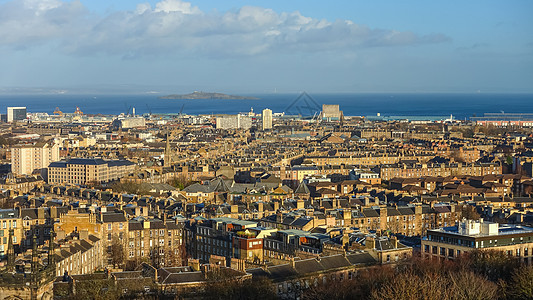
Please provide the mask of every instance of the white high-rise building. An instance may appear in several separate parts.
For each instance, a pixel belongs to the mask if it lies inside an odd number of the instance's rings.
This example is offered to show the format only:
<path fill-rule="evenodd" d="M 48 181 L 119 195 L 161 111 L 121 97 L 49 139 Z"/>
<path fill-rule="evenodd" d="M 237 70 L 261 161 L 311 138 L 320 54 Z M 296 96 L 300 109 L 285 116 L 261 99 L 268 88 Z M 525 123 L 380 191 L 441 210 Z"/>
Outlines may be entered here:
<path fill-rule="evenodd" d="M 26 107 L 7 107 L 7 122 L 11 122 L 15 121 L 22 120 L 26 119 L 27 115 L 27 112 Z"/>
<path fill-rule="evenodd" d="M 252 125 L 252 121 L 251 117 L 239 114 L 237 115 L 218 117 L 216 119 L 216 128 L 219 129 L 246 129 L 244 130 L 250 129 Z"/>
<path fill-rule="evenodd" d="M 272 110 L 268 109 L 264 109 L 262 112 L 262 126 L 263 130 L 272 129 Z"/>
<path fill-rule="evenodd" d="M 50 144 L 48 143 L 38 142 L 38 143 L 27 145 L 16 145 L 11 148 L 11 157 L 12 173 L 19 175 L 29 175 L 38 170 L 46 181 L 47 177 L 47 168 L 50 163 L 60 160 L 59 145 L 55 143 Z"/>

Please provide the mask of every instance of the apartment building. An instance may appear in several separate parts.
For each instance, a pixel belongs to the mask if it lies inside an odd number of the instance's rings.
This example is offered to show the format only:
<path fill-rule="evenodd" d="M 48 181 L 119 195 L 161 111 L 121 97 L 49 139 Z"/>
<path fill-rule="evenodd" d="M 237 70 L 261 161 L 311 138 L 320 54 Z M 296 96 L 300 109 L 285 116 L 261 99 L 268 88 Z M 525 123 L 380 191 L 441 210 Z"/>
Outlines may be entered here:
<path fill-rule="evenodd" d="M 48 241 L 49 241 L 51 231 L 54 227 L 55 222 L 59 220 L 61 215 L 65 214 L 68 210 L 68 207 L 64 206 L 60 207 L 56 206 L 48 207 L 43 206 L 36 208 L 20 208 L 20 216 L 22 224 L 21 226 L 23 231 L 23 240 L 20 245 L 27 249 L 32 248 L 33 236 L 38 245 L 42 245 Z"/>
<path fill-rule="evenodd" d="M 219 129 L 250 129 L 252 126 L 252 118 L 248 116 L 239 114 L 238 115 L 234 115 L 221 117 L 217 117 L 216 120 L 216 128 Z"/>
<path fill-rule="evenodd" d="M 0 189 L 22 192 L 23 193 L 28 193 L 37 186 L 42 186 L 45 182 L 43 178 L 39 175 L 30 175 L 14 176 L 13 173 L 9 173 L 4 177 L 0 178 Z"/>
<path fill-rule="evenodd" d="M 449 259 L 453 259 L 466 252 L 478 249 L 481 250 L 492 250 L 503 251 L 508 255 L 518 257 L 523 263 L 530 264 L 533 262 L 533 228 L 517 225 L 501 224 L 483 221 L 481 218 L 479 221 L 469 220 L 463 220 L 457 226 L 447 227 L 432 230 L 428 230 L 427 237 L 422 240 L 421 250 L 423 257 L 428 258 Z"/>
<path fill-rule="evenodd" d="M 379 184 L 381 184 L 381 179 L 379 174 L 368 170 L 353 169 L 355 170 L 350 171 L 350 179 L 355 180 L 359 180 L 368 183 L 372 185 Z"/>
<path fill-rule="evenodd" d="M 9 240 L 10 236 L 12 239 L 12 245 L 19 245 L 23 237 L 22 223 L 19 211 L 15 209 L 0 209 L 0 257 L 7 255 Z"/>
<path fill-rule="evenodd" d="M 167 220 L 153 219 L 149 219 L 142 217 L 138 217 L 128 222 L 128 237 L 126 243 L 126 260 L 131 261 L 143 261 L 150 260 L 154 263 L 160 266 L 180 266 L 184 248 L 183 239 L 184 218 L 178 218 Z"/>
<path fill-rule="evenodd" d="M 297 256 L 301 257 L 306 256 L 317 256 L 322 253 L 324 242 L 330 239 L 329 235 L 318 233 L 312 233 L 308 231 L 293 229 L 288 229 L 284 230 L 278 230 L 264 239 L 264 261 L 277 262 L 290 260 Z"/>
<path fill-rule="evenodd" d="M 433 153 L 406 154 L 400 153 L 391 153 L 373 152 L 362 154 L 357 152 L 350 155 L 320 156 L 310 156 L 306 155 L 305 159 L 311 161 L 318 166 L 337 165 L 344 165 L 371 166 L 375 166 L 383 164 L 395 164 L 401 161 L 411 161 L 426 162 L 435 157 Z"/>
<path fill-rule="evenodd" d="M 39 142 L 39 143 L 24 145 L 16 145 L 11 148 L 11 158 L 12 172 L 16 175 L 30 175 L 38 170 L 45 180 L 47 179 L 47 169 L 51 162 L 55 162 L 60 160 L 59 148 L 59 144 L 53 143 L 47 143 Z"/>
<path fill-rule="evenodd" d="M 61 237 L 58 248 L 54 249 L 56 269 L 56 276 L 62 276 L 66 274 L 71 275 L 91 274 L 105 266 L 104 265 L 103 246 L 100 238 L 94 235 L 91 235 L 85 230 L 80 232 L 75 232 L 68 236 Z"/>
<path fill-rule="evenodd" d="M 258 223 L 256 222 L 235 219 L 222 217 L 223 218 L 214 218 L 207 220 L 202 220 L 190 225 L 186 228 L 188 253 L 201 261 L 208 261 L 212 255 L 220 256 L 228 258 L 236 258 L 255 262 L 262 261 L 263 255 L 263 237 L 262 228 L 258 227 Z"/>
<path fill-rule="evenodd" d="M 265 130 L 272 129 L 272 110 L 268 109 L 264 109 L 262 112 L 262 129 Z"/>
<path fill-rule="evenodd" d="M 348 211 L 341 217 L 337 216 L 337 220 L 344 220 L 344 224 L 350 224 L 355 227 L 359 228 L 362 232 L 379 231 L 391 231 L 392 233 L 412 236 L 423 235 L 427 230 L 444 226 L 454 226 L 460 217 L 460 212 L 456 212 L 455 205 L 437 205 L 431 206 L 427 205 L 405 206 L 388 207 L 382 206 L 377 206 L 368 208 L 364 208 L 359 211 Z"/>
<path fill-rule="evenodd" d="M 419 164 L 409 165 L 405 164 L 383 165 L 375 169 L 375 171 L 380 173 L 381 180 L 389 180 L 396 177 L 407 178 L 427 176 L 431 176 L 435 177 L 458 176 L 462 175 L 467 176 L 482 176 L 492 174 L 502 174 L 502 166 L 497 163 L 474 163 L 470 164 L 454 163 L 449 164 Z"/>
<path fill-rule="evenodd" d="M 104 206 L 97 218 L 97 222 L 102 223 L 101 230 L 101 235 L 105 249 L 107 255 L 108 263 L 111 263 L 112 251 L 112 244 L 116 241 L 121 244 L 125 246 L 125 240 L 128 235 L 128 223 L 125 212 L 109 212 L 108 213 Z"/>
<path fill-rule="evenodd" d="M 74 158 L 66 161 L 53 162 L 48 167 L 48 183 L 53 184 L 69 183 L 74 184 L 87 184 L 93 182 L 107 182 L 122 178 L 135 171 L 135 165 L 133 162 L 126 160 L 110 160 L 96 159 Z"/>
<path fill-rule="evenodd" d="M 27 108 L 25 107 L 7 107 L 7 122 L 19 121 L 24 120 L 27 118 Z"/>

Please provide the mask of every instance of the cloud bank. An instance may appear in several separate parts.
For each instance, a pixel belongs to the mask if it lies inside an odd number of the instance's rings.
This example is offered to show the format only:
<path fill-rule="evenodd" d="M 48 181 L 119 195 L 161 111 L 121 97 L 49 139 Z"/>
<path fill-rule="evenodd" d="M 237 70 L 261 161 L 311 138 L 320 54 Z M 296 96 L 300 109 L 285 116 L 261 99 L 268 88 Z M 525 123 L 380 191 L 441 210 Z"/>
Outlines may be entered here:
<path fill-rule="evenodd" d="M 101 54 L 125 56 L 164 55 L 172 54 L 187 55 L 202 55 L 220 57 L 251 56 L 269 53 L 319 52 L 326 51 L 353 51 L 360 48 L 416 45 L 447 42 L 451 38 L 442 34 L 421 35 L 413 32 L 371 28 L 348 20 L 327 21 L 306 17 L 297 12 L 286 12 L 278 13 L 268 8 L 245 6 L 235 11 L 205 13 L 191 3 L 179 0 L 162 0 L 153 7 L 147 3 L 139 4 L 134 11 L 119 11 L 103 16 L 92 13 L 79 1 L 65 2 L 58 0 L 15 0 L 0 5 L 0 47 L 23 49 L 45 45 L 51 45 L 60 51 L 74 55 L 90 55 Z"/>

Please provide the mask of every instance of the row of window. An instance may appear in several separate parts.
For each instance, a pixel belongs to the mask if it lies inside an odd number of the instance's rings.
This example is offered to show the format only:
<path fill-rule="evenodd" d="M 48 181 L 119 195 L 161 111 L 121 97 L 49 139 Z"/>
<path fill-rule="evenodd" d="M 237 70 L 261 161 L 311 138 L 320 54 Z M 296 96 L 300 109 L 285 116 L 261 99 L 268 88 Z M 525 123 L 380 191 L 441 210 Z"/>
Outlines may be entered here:
<path fill-rule="evenodd" d="M 8 243 L 8 237 L 6 237 L 2 235 L 0 235 L 0 244 L 7 245 Z M 16 244 L 17 242 L 17 237 L 15 236 L 13 236 L 13 241 L 12 239 L 13 244 Z M 0 234 L 1 233 L 4 231 L 0 230 Z"/>
<path fill-rule="evenodd" d="M 14 229 L 17 228 L 17 220 L 6 220 L 2 221 L 2 227 L 3 229 L 12 228 Z"/>

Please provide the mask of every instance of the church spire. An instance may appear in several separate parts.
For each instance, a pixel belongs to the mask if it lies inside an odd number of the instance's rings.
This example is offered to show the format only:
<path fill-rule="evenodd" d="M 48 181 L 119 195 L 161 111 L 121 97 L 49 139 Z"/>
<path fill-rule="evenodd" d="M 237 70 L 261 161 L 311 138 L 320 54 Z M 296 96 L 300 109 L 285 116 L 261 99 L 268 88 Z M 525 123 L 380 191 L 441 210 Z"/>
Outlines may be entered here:
<path fill-rule="evenodd" d="M 32 255 L 31 268 L 31 272 L 33 277 L 33 281 L 36 282 L 38 278 L 38 263 L 37 244 L 37 237 L 34 233 L 32 241 Z"/>
<path fill-rule="evenodd" d="M 171 165 L 171 155 L 170 140 L 170 136 L 168 132 L 167 131 L 166 138 L 166 143 L 164 161 L 164 167 L 170 167 Z"/>
<path fill-rule="evenodd" d="M 50 233 L 49 247 L 48 258 L 48 267 L 55 268 L 55 261 L 54 257 L 55 253 L 54 241 L 55 233 L 53 229 L 54 228 L 51 228 Z"/>
<path fill-rule="evenodd" d="M 14 270 L 14 259 L 15 259 L 13 242 L 14 230 L 15 229 L 9 229 L 9 236 L 7 253 L 8 259 L 7 264 L 8 268 L 8 272 L 13 272 Z"/>

